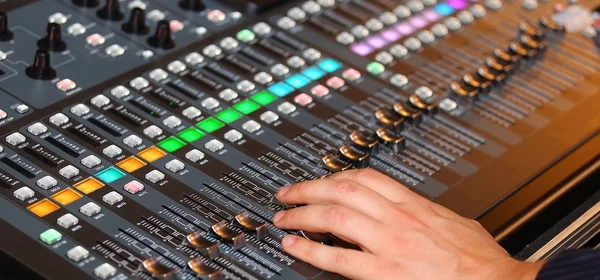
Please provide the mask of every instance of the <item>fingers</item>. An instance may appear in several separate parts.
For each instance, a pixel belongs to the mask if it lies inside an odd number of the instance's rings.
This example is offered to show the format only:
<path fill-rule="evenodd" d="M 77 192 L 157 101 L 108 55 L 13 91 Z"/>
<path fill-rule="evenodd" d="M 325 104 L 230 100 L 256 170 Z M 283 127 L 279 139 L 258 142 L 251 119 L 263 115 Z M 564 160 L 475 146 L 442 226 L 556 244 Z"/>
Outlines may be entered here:
<path fill-rule="evenodd" d="M 314 266 L 324 270 L 339 274 L 350 279 L 374 279 L 371 277 L 382 273 L 376 273 L 380 265 L 374 256 L 364 252 L 336 247 L 326 246 L 297 236 L 289 235 L 284 238 L 282 243 L 285 251 L 299 259 Z"/>
<path fill-rule="evenodd" d="M 381 221 L 392 209 L 395 205 L 387 199 L 376 192 L 352 180 L 346 179 L 319 179 L 321 180 L 306 181 L 289 187 L 283 188 L 278 192 L 278 198 L 283 202 L 289 204 L 338 204 L 365 214 L 370 217 Z"/>

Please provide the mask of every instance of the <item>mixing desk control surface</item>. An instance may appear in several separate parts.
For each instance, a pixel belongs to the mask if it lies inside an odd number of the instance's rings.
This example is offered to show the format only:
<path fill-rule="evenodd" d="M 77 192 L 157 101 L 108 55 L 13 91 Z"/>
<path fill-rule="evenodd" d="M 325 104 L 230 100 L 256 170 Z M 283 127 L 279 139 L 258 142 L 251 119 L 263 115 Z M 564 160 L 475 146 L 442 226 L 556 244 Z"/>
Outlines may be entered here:
<path fill-rule="evenodd" d="M 46 279 L 341 279 L 290 257 L 279 243 L 286 234 L 299 234 L 325 243 L 331 241 L 317 234 L 280 230 L 271 223 L 274 213 L 287 207 L 273 195 L 283 186 L 354 168 L 369 167 L 384 173 L 426 197 L 470 218 L 479 218 L 526 185 L 533 178 L 599 132 L 600 72 L 597 1 L 566 2 L 526 0 L 408 0 L 229 1 L 191 0 L 0 0 L 0 222 L 3 232 L 0 248 Z"/>

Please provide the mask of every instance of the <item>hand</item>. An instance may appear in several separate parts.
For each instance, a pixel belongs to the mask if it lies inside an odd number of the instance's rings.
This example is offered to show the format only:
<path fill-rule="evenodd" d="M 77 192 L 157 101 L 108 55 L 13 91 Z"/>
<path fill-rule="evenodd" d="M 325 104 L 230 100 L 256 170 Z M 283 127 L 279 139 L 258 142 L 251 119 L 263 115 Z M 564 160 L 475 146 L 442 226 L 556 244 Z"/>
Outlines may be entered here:
<path fill-rule="evenodd" d="M 324 245 L 293 235 L 286 236 L 283 240 L 283 246 L 286 251 L 297 258 L 322 269 L 353 279 L 491 279 L 534 279 L 542 264 L 519 262 L 511 257 L 478 222 L 463 217 L 416 194 L 392 179 L 371 169 L 364 169 L 341 172 L 324 179 L 304 182 L 281 188 L 277 197 L 283 202 L 291 205 L 302 204 L 308 205 L 276 213 L 274 220 L 275 225 L 280 228 L 294 230 L 302 229 L 311 232 L 330 233 L 361 248 L 361 251 Z"/>

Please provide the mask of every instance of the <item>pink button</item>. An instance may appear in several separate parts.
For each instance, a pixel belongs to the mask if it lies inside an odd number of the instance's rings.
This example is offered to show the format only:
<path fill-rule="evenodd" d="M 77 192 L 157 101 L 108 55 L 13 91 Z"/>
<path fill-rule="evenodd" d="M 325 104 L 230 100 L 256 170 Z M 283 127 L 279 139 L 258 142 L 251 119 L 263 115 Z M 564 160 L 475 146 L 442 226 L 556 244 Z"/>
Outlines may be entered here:
<path fill-rule="evenodd" d="M 316 96 L 321 97 L 325 96 L 325 95 L 329 94 L 329 89 L 326 87 L 322 85 L 316 85 L 318 86 L 314 86 L 311 90 L 311 93 Z"/>
<path fill-rule="evenodd" d="M 301 93 L 294 97 L 294 101 L 298 104 L 302 106 L 305 106 L 311 103 L 312 103 L 313 99 L 311 96 L 305 93 Z"/>
<path fill-rule="evenodd" d="M 212 10 L 207 13 L 207 19 L 211 21 L 212 22 L 218 23 L 224 21 L 226 17 L 226 15 L 221 11 L 217 9 L 213 10 Z"/>
<path fill-rule="evenodd" d="M 93 46 L 97 46 L 105 43 L 105 38 L 101 35 L 96 33 L 91 35 L 90 35 L 86 38 L 86 42 L 91 45 Z"/>
<path fill-rule="evenodd" d="M 172 20 L 169 22 L 170 28 L 173 32 L 177 32 L 182 30 L 184 28 L 184 24 L 181 22 L 177 20 Z"/>
<path fill-rule="evenodd" d="M 328 86 L 334 89 L 338 89 L 344 86 L 345 85 L 345 81 L 339 77 L 335 76 L 328 79 L 326 83 L 327 83 Z"/>
<path fill-rule="evenodd" d="M 358 70 L 352 68 L 345 70 L 342 74 L 342 76 L 346 79 L 353 81 L 354 81 L 360 78 L 361 77 L 361 73 Z"/>
<path fill-rule="evenodd" d="M 0 109 L 0 120 L 5 118 L 7 117 L 7 113 L 3 110 Z"/>
<path fill-rule="evenodd" d="M 144 185 L 139 182 L 134 180 L 128 183 L 124 186 L 124 189 L 128 192 L 132 194 L 136 194 L 144 189 Z"/>
<path fill-rule="evenodd" d="M 76 87 L 76 83 L 73 81 L 69 79 L 64 79 L 56 83 L 56 87 L 60 90 L 64 92 L 67 92 L 74 89 Z"/>

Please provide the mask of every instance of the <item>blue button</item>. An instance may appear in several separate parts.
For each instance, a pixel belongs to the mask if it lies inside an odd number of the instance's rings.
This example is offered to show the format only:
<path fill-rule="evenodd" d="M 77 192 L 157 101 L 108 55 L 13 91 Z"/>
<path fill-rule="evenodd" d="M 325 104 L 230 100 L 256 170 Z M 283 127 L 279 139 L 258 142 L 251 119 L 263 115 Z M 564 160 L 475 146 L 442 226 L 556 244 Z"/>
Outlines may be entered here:
<path fill-rule="evenodd" d="M 327 58 L 318 63 L 318 66 L 325 71 L 329 73 L 331 73 L 341 68 L 342 66 L 342 64 L 336 60 L 331 58 Z"/>
<path fill-rule="evenodd" d="M 452 7 L 445 3 L 441 3 L 439 4 L 438 4 L 434 7 L 435 11 L 442 15 L 446 16 L 451 14 L 455 11 L 454 10 Z"/>
<path fill-rule="evenodd" d="M 125 176 L 125 173 L 113 167 L 110 167 L 96 174 L 96 177 L 107 183 L 111 183 Z"/>
<path fill-rule="evenodd" d="M 314 81 L 319 79 L 325 75 L 325 72 L 314 66 L 312 66 L 302 70 L 302 74 Z"/>
<path fill-rule="evenodd" d="M 305 76 L 299 74 L 295 74 L 285 79 L 286 83 L 287 83 L 297 89 L 301 88 L 305 86 L 309 83 L 310 83 L 310 79 L 309 79 Z"/>
<path fill-rule="evenodd" d="M 280 97 L 286 96 L 287 95 L 294 91 L 294 88 L 293 88 L 287 84 L 283 83 L 284 82 L 280 82 L 268 87 L 268 89 L 269 91 Z"/>

